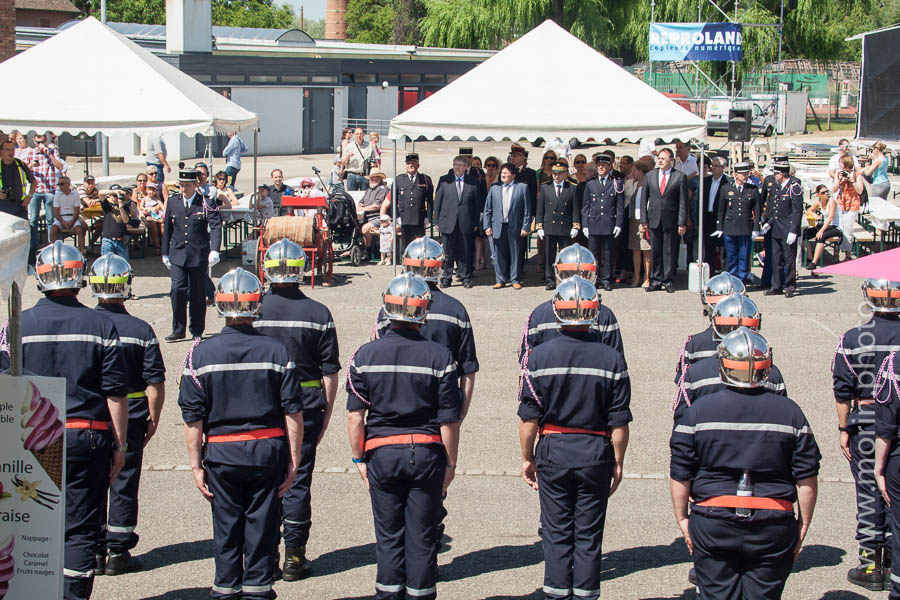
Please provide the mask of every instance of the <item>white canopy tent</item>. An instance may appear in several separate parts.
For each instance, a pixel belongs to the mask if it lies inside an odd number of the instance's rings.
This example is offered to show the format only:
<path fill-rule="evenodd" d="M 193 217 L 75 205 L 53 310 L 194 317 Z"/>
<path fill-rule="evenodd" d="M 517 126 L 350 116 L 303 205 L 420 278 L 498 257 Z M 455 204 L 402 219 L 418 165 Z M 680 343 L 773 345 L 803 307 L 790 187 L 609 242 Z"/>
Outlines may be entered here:
<path fill-rule="evenodd" d="M 21 337 L 20 332 L 21 300 L 21 290 L 27 275 L 27 261 L 30 244 L 30 228 L 27 220 L 18 218 L 6 213 L 0 213 L 0 294 L 4 300 L 8 300 L 8 330 L 0 345 L 5 345 L 10 357 L 10 374 L 22 375 Z"/>

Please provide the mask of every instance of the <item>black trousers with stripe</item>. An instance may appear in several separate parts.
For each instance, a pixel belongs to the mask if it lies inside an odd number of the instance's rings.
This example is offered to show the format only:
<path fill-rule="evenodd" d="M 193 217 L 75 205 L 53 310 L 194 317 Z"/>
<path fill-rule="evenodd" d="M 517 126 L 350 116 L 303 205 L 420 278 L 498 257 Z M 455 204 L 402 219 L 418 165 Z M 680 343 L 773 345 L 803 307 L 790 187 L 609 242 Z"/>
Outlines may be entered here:
<path fill-rule="evenodd" d="M 129 419 L 127 434 L 127 451 L 125 455 L 125 463 L 117 478 L 110 484 L 108 511 L 104 510 L 101 516 L 106 517 L 104 534 L 105 546 L 112 552 L 119 553 L 133 549 L 139 541 L 139 537 L 135 532 L 139 510 L 138 499 L 144 444 L 147 428 L 147 419 Z"/>

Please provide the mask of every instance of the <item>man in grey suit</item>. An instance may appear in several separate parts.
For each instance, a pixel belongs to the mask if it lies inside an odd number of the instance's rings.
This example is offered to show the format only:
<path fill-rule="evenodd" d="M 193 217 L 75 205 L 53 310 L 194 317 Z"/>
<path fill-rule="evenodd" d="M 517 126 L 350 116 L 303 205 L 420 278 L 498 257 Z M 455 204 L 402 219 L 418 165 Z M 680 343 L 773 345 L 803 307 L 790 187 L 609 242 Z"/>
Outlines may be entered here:
<path fill-rule="evenodd" d="M 639 229 L 641 233 L 649 231 L 649 239 L 651 246 L 651 263 L 650 284 L 645 290 L 649 292 L 664 289 L 670 293 L 674 292 L 674 281 L 679 249 L 679 237 L 685 234 L 688 215 L 688 202 L 687 179 L 683 173 L 673 168 L 674 160 L 673 151 L 664 147 L 657 155 L 657 168 L 648 173 L 641 190 L 640 207 L 641 222 Z"/>
<path fill-rule="evenodd" d="M 457 263 L 458 273 L 464 288 L 472 288 L 474 249 L 474 242 L 478 224 L 478 218 L 484 203 L 484 192 L 480 182 L 466 174 L 468 163 L 464 156 L 456 156 L 453 161 L 453 172 L 441 177 L 435 192 L 434 205 L 434 215 L 442 238 L 445 255 L 443 270 L 439 287 L 444 288 L 451 286 L 454 262 Z"/>
<path fill-rule="evenodd" d="M 521 281 L 523 273 L 523 247 L 527 238 L 531 220 L 528 189 L 526 183 L 516 183 L 517 168 L 511 163 L 506 163 L 500 168 L 500 184 L 492 186 L 488 193 L 484 206 L 483 225 L 486 235 L 493 240 L 494 265 L 496 277 L 495 289 L 500 289 L 511 283 L 514 289 L 521 289 Z"/>

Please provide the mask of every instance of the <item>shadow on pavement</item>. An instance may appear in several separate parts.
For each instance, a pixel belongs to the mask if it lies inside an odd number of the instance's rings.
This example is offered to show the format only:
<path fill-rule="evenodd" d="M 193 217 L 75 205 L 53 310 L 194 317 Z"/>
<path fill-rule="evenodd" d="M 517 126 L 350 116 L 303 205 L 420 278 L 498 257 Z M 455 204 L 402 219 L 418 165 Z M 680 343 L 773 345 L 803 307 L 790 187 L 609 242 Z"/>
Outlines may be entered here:
<path fill-rule="evenodd" d="M 488 573 L 531 566 L 541 563 L 544 559 L 539 541 L 531 544 L 516 546 L 499 546 L 476 551 L 456 557 L 448 564 L 440 567 L 441 581 L 455 581 Z"/>
<path fill-rule="evenodd" d="M 483 600 L 540 600 L 545 598 L 542 589 L 538 588 L 532 593 L 524 595 L 500 595 L 487 597 Z"/>
<path fill-rule="evenodd" d="M 683 539 L 678 537 L 669 545 L 646 546 L 630 548 L 604 553 L 602 565 L 602 581 L 628 576 L 633 573 L 647 569 L 679 564 L 685 564 L 684 578 L 687 579 L 687 572 L 692 562 L 691 558 Z"/>
<path fill-rule="evenodd" d="M 820 600 L 866 600 L 870 597 L 844 590 L 833 590 L 827 592 L 822 595 Z"/>
<path fill-rule="evenodd" d="M 802 548 L 792 571 L 795 573 L 804 571 L 812 568 L 836 566 L 841 564 L 846 551 L 842 549 L 830 546 L 820 545 L 809 545 Z"/>
<path fill-rule="evenodd" d="M 143 598 L 145 600 L 208 600 L 210 592 L 210 587 L 205 587 L 203 588 L 188 588 L 170 591 L 161 595 Z"/>
<path fill-rule="evenodd" d="M 214 553 L 212 539 L 208 539 L 181 543 L 155 548 L 146 553 L 139 556 L 144 571 L 152 570 L 181 563 L 212 558 Z M 180 596 L 161 596 L 158 598 L 175 598 Z"/>
<path fill-rule="evenodd" d="M 348 571 L 363 566 L 376 564 L 375 543 L 369 543 L 363 545 L 340 549 L 320 555 L 313 560 L 314 571 L 310 574 L 312 578 L 325 576 Z"/>
<path fill-rule="evenodd" d="M 675 595 L 662 597 L 642 598 L 642 600 L 694 600 L 697 598 L 695 589 L 692 587 L 686 588 L 680 593 Z"/>

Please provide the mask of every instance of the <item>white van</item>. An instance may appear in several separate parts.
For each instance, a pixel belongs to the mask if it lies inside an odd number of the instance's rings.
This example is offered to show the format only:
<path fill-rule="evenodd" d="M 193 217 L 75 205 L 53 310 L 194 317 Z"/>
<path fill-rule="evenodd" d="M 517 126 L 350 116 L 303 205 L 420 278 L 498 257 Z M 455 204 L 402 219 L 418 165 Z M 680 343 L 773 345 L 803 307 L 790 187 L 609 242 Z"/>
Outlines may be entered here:
<path fill-rule="evenodd" d="M 752 109 L 752 134 L 768 137 L 775 133 L 776 123 L 775 107 L 773 102 L 768 100 L 738 99 L 733 102 L 727 98 L 715 98 L 707 102 L 706 110 L 707 134 L 711 136 L 718 131 L 728 132 L 728 121 L 729 109 Z"/>

